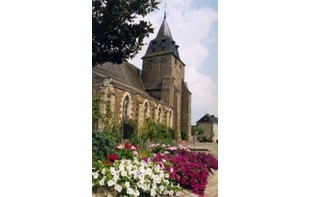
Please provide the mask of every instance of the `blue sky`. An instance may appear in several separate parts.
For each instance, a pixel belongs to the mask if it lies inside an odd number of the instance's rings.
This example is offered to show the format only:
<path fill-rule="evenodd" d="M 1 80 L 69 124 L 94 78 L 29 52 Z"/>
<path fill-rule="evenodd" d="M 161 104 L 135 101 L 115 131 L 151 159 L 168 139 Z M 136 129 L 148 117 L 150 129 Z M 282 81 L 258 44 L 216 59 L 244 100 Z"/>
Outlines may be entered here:
<path fill-rule="evenodd" d="M 206 1 L 202 0 L 168 0 L 162 1 L 159 6 L 160 10 L 157 10 L 148 15 L 145 19 L 150 21 L 155 29 L 153 34 L 144 40 L 146 44 L 135 58 L 128 61 L 141 69 L 142 63 L 141 57 L 145 54 L 149 41 L 154 39 L 163 20 L 165 3 L 167 3 L 167 21 L 173 37 L 176 42 L 179 46 L 179 53 L 182 61 L 186 64 L 185 71 L 185 80 L 188 84 L 189 89 L 192 93 L 192 119 L 191 121 L 193 125 L 206 113 L 218 115 L 218 35 L 218 5 L 216 0 L 210 0 Z"/>

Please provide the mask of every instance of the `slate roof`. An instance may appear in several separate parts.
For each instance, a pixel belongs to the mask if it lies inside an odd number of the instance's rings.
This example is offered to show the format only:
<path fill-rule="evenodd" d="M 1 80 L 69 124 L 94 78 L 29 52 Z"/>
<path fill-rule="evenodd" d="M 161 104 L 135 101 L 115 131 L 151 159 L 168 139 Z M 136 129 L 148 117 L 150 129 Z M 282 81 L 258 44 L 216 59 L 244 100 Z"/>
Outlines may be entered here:
<path fill-rule="evenodd" d="M 216 117 L 213 115 L 205 114 L 207 115 L 204 115 L 201 119 L 196 122 L 197 123 L 209 123 L 218 124 L 218 117 Z"/>
<path fill-rule="evenodd" d="M 140 77 L 141 71 L 140 69 L 129 63 L 124 61 L 122 64 L 114 64 L 109 62 L 93 67 L 92 71 L 93 73 L 93 85 L 100 84 L 98 83 L 103 83 L 104 78 L 112 78 L 111 85 L 118 87 L 122 89 L 129 89 L 133 91 L 139 92 L 141 94 L 147 94 L 145 91 L 144 86 Z"/>
<path fill-rule="evenodd" d="M 180 58 L 178 48 L 179 47 L 175 42 L 172 37 L 168 24 L 166 20 L 166 17 L 164 17 L 164 19 L 159 30 L 157 35 L 156 38 L 151 41 L 149 45 L 146 53 L 144 57 L 142 57 L 142 59 L 146 57 L 163 54 L 170 53 L 174 54 L 179 60 Z"/>

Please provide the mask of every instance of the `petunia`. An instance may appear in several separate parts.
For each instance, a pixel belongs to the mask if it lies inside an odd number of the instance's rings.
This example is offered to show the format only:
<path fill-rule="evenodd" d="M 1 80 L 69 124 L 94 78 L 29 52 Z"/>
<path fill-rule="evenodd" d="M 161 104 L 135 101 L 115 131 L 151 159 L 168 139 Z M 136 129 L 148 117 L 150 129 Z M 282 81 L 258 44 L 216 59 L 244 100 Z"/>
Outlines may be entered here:
<path fill-rule="evenodd" d="M 117 183 L 115 181 L 111 180 L 110 179 L 107 183 L 109 187 L 115 185 Z"/>
<path fill-rule="evenodd" d="M 114 189 L 120 193 L 122 190 L 122 189 L 121 185 L 117 184 L 116 184 L 114 188 Z"/>

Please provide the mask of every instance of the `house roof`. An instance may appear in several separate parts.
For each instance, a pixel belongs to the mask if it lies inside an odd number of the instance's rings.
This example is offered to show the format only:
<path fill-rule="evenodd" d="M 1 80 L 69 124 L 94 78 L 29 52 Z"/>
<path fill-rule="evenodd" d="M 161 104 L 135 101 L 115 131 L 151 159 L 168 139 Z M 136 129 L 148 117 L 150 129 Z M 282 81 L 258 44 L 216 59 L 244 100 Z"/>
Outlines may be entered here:
<path fill-rule="evenodd" d="M 205 114 L 207 115 L 205 115 L 195 123 L 198 123 L 196 124 L 201 123 L 209 123 L 218 124 L 218 117 L 216 117 L 213 115 Z"/>

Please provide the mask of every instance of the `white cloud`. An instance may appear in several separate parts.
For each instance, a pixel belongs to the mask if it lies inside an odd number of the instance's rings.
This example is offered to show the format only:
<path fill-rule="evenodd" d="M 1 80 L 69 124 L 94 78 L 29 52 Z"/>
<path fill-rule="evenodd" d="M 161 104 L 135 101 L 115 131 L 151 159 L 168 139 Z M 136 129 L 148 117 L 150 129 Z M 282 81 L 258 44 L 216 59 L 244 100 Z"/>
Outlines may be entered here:
<path fill-rule="evenodd" d="M 196 45 L 184 49 L 182 50 L 183 52 L 184 53 L 180 54 L 182 60 L 187 66 L 198 68 L 202 66 L 205 59 L 208 57 L 209 53 L 208 49 L 204 46 L 200 45 Z M 181 54 L 185 53 L 184 54 L 184 55 Z"/>
<path fill-rule="evenodd" d="M 187 67 L 186 70 L 187 80 L 189 88 L 192 93 L 192 123 L 194 123 L 200 119 L 206 112 L 210 114 L 214 114 L 214 112 L 217 116 L 217 107 L 218 103 L 217 96 L 214 95 L 215 91 L 216 91 L 217 85 L 213 82 L 209 76 L 204 75 L 200 73 L 193 67 Z"/>
<path fill-rule="evenodd" d="M 185 79 L 188 83 L 189 90 L 192 92 L 192 123 L 195 123 L 206 111 L 212 114 L 215 112 L 217 116 L 217 96 L 215 96 L 217 85 L 213 82 L 209 76 L 200 73 L 196 70 L 205 65 L 203 64 L 208 57 L 210 49 L 206 48 L 206 39 L 209 39 L 208 35 L 212 24 L 217 20 L 217 12 L 208 7 L 191 8 L 192 0 L 167 0 L 167 21 L 173 38 L 180 47 L 179 52 L 181 59 L 186 65 Z M 150 21 L 155 29 L 152 35 L 144 40 L 145 43 L 148 43 L 155 38 L 163 19 L 164 13 L 163 9 L 164 3 L 163 1 L 160 6 L 161 10 L 160 11 L 156 11 L 148 15 L 145 19 Z M 145 45 L 140 53 L 134 59 L 128 61 L 140 68 L 142 67 L 142 62 L 141 57 L 145 55 L 147 45 Z"/>

